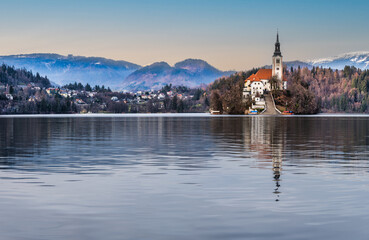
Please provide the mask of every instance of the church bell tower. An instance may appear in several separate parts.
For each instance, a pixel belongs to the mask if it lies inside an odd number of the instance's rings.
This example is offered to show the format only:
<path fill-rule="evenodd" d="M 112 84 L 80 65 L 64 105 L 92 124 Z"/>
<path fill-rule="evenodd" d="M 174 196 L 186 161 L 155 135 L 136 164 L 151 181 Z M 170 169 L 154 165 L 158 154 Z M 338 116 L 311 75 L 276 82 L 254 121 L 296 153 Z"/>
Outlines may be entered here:
<path fill-rule="evenodd" d="M 277 39 L 275 45 L 275 51 L 272 60 L 273 60 L 272 69 L 272 76 L 276 76 L 279 80 L 282 80 L 283 72 L 283 65 L 282 60 L 283 58 L 280 50 L 279 35 L 277 31 Z"/>

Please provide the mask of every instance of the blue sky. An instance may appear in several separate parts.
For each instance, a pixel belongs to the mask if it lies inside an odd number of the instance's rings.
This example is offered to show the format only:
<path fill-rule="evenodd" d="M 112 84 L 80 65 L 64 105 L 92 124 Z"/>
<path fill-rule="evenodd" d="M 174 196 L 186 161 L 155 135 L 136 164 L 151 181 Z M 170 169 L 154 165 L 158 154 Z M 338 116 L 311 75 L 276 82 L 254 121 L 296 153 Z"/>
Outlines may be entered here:
<path fill-rule="evenodd" d="M 330 56 L 352 51 L 369 51 L 369 32 L 366 25 L 369 8 L 369 1 L 357 0 L 346 1 L 340 0 L 301 1 L 237 0 L 185 0 L 181 1 L 157 0 L 139 0 L 129 1 L 107 0 L 20 0 L 4 1 L 0 0 L 0 37 L 0 55 L 25 53 L 44 52 L 90 56 L 99 56 L 130 61 L 138 64 L 145 65 L 158 61 L 166 61 L 171 64 L 187 58 L 200 58 L 223 70 L 244 70 L 270 63 L 277 27 L 280 33 L 281 47 L 285 60 L 303 60 Z"/>

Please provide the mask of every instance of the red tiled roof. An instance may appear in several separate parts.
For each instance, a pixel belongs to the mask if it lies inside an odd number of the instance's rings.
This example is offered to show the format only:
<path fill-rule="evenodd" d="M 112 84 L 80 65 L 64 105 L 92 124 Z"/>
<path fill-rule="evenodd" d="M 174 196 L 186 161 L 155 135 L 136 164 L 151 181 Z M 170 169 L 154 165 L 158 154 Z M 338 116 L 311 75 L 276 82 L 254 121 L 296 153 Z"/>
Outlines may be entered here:
<path fill-rule="evenodd" d="M 256 74 L 252 74 L 248 79 L 247 77 L 247 80 L 254 81 L 260 81 L 262 79 L 270 79 L 272 76 L 272 69 L 259 69 L 257 73 Z"/>
<path fill-rule="evenodd" d="M 261 79 L 270 79 L 272 76 L 272 69 L 259 69 L 257 73 L 256 72 L 256 76 L 260 78 Z"/>
<path fill-rule="evenodd" d="M 269 80 L 272 76 L 272 69 L 259 69 L 257 73 L 252 75 L 246 79 L 246 81 L 249 80 L 252 82 L 255 81 L 261 81 L 263 79 Z M 288 81 L 287 80 L 284 74 L 282 81 L 283 80 L 284 81 Z"/>
<path fill-rule="evenodd" d="M 260 81 L 260 78 L 255 75 L 257 74 L 253 74 L 246 80 L 250 80 L 251 82 L 256 81 Z"/>

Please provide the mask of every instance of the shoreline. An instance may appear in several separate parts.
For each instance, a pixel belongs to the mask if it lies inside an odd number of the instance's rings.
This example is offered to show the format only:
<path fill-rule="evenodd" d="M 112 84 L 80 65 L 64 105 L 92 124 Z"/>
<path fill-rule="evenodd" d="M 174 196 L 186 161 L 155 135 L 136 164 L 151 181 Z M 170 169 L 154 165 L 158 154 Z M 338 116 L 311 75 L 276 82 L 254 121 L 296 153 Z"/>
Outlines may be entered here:
<path fill-rule="evenodd" d="M 314 117 L 367 117 L 369 118 L 369 114 L 357 113 L 323 113 L 308 115 L 213 115 L 209 113 L 93 113 L 89 114 L 26 114 L 4 115 L 0 115 L 0 119 L 3 118 L 94 118 L 118 118 L 141 117 L 219 117 L 254 117 L 285 117 L 292 118 L 305 117 L 303 118 L 309 117 L 313 118 Z"/>

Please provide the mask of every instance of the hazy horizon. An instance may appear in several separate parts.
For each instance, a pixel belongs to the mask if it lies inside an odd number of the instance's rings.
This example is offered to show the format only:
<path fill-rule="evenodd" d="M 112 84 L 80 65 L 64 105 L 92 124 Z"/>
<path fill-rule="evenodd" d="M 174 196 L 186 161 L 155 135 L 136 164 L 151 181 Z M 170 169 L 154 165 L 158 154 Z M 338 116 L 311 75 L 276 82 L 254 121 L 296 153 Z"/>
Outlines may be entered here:
<path fill-rule="evenodd" d="M 53 53 L 66 55 L 102 57 L 117 60 L 123 60 L 144 66 L 157 62 L 164 61 L 172 65 L 187 58 L 202 59 L 222 70 L 244 70 L 270 64 L 273 51 L 277 28 L 279 29 L 282 53 L 285 61 L 304 60 L 329 57 L 355 51 L 369 51 L 369 32 L 363 30 L 369 5 L 367 1 L 358 0 L 349 2 L 343 1 L 321 1 L 297 2 L 288 0 L 277 2 L 267 0 L 259 1 L 249 1 L 233 0 L 225 2 L 220 0 L 212 1 L 207 0 L 176 2 L 167 0 L 153 1 L 144 0 L 138 1 L 103 1 L 95 0 L 74 2 L 70 0 L 59 2 L 52 2 L 44 0 L 27 1 L 23 0 L 2 3 L 0 19 L 7 24 L 1 25 L 0 44 L 4 47 L 0 50 L 0 55 L 11 55 L 37 53 Z"/>

